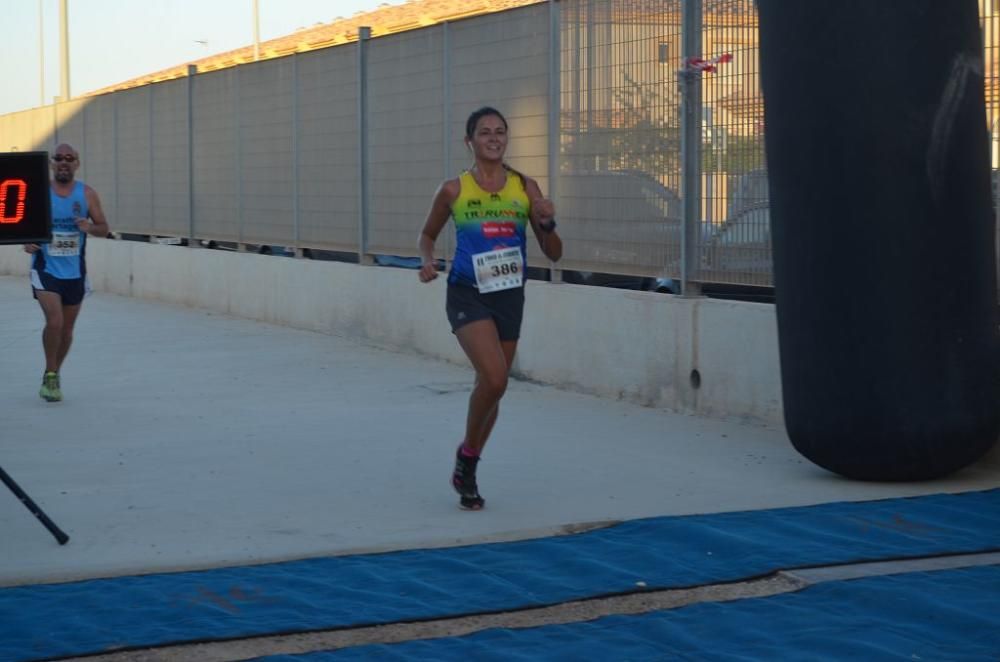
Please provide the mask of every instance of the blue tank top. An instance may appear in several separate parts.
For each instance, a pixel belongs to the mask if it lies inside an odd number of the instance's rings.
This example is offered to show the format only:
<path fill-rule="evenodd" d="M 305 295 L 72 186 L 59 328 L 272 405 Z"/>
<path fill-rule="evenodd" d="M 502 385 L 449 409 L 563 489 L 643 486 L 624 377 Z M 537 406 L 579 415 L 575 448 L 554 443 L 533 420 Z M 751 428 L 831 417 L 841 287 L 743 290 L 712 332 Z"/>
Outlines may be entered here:
<path fill-rule="evenodd" d="M 52 223 L 53 238 L 51 244 L 41 244 L 41 250 L 33 255 L 32 268 L 45 272 L 56 278 L 63 279 L 77 279 L 86 276 L 85 256 L 86 234 L 76 226 L 75 218 L 88 218 L 89 211 L 86 199 L 84 183 L 78 181 L 69 195 L 64 198 L 51 189 Z"/>
<path fill-rule="evenodd" d="M 522 265 L 527 263 L 525 238 L 530 209 L 530 203 L 520 176 L 508 170 L 505 186 L 499 192 L 491 193 L 483 190 L 477 183 L 471 172 L 465 171 L 460 176 L 460 194 L 451 206 L 456 230 L 456 249 L 448 279 L 448 283 L 476 287 L 476 279 L 471 257 L 475 254 L 500 248 L 519 247 L 522 255 Z"/>

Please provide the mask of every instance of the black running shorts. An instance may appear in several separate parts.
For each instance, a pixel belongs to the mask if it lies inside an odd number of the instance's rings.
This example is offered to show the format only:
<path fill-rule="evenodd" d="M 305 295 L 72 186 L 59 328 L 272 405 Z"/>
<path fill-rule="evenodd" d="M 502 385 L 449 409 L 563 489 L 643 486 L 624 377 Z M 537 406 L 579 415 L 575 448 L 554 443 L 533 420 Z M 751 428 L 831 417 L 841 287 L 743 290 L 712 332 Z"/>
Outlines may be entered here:
<path fill-rule="evenodd" d="M 518 340 L 523 316 L 524 296 L 524 287 L 518 287 L 485 294 L 481 294 L 476 288 L 462 285 L 449 284 L 447 288 L 446 311 L 453 332 L 470 322 L 486 319 L 491 319 L 495 322 L 500 340 L 505 341 Z"/>
<path fill-rule="evenodd" d="M 87 291 L 86 277 L 74 279 L 58 279 L 44 271 L 31 269 L 30 278 L 33 290 L 33 295 L 37 300 L 37 291 L 44 291 L 59 294 L 63 305 L 68 306 L 73 306 L 81 304 Z"/>

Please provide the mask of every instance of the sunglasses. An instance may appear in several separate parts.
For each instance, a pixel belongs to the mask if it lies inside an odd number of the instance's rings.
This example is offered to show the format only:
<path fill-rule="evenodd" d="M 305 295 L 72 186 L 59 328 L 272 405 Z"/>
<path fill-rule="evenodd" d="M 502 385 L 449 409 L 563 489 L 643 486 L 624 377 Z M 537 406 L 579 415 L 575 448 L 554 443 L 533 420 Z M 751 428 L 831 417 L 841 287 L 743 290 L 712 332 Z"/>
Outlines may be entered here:
<path fill-rule="evenodd" d="M 64 162 L 71 163 L 76 161 L 78 159 L 73 155 L 58 155 L 58 154 L 51 157 L 53 162 Z"/>

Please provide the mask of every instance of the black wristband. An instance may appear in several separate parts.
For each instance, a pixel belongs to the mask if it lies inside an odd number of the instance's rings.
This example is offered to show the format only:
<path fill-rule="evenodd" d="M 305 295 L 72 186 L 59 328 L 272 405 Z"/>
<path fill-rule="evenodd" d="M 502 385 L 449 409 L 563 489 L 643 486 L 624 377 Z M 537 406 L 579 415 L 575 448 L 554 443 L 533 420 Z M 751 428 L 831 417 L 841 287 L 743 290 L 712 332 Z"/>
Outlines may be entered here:
<path fill-rule="evenodd" d="M 550 233 L 554 231 L 557 226 L 556 220 L 552 217 L 547 224 L 539 223 L 539 228 L 546 233 Z"/>

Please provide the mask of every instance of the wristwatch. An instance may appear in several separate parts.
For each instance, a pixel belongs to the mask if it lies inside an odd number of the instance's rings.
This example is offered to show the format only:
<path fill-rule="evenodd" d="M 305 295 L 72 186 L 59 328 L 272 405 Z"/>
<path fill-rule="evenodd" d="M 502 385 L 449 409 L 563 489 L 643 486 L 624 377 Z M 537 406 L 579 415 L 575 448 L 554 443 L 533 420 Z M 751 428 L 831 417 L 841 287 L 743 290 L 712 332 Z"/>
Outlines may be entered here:
<path fill-rule="evenodd" d="M 540 223 L 539 226 L 540 229 L 547 233 L 551 233 L 557 226 L 556 220 L 553 218 L 547 223 Z"/>

